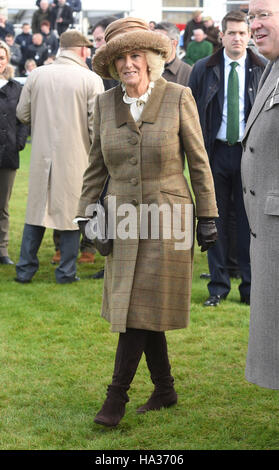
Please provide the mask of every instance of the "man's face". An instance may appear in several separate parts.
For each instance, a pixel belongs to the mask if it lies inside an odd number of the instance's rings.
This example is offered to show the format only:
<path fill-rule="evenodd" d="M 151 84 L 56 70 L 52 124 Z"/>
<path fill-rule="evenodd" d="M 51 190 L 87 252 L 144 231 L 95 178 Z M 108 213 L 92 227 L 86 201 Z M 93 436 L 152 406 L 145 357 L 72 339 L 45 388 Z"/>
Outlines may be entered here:
<path fill-rule="evenodd" d="M 60 6 L 64 6 L 64 5 L 66 2 L 66 0 L 58 0 L 58 2 Z"/>
<path fill-rule="evenodd" d="M 41 28 L 41 32 L 47 35 L 49 34 L 50 30 L 49 26 L 44 24 L 42 24 L 40 30 Z"/>
<path fill-rule="evenodd" d="M 44 11 L 46 11 L 48 9 L 49 5 L 47 0 L 41 0 L 40 4 L 40 8 Z"/>
<path fill-rule="evenodd" d="M 250 34 L 248 29 L 248 25 L 244 21 L 242 22 L 228 21 L 226 31 L 221 33 L 222 42 L 225 49 L 226 54 L 232 59 L 239 59 L 244 55 L 250 38 Z"/>
<path fill-rule="evenodd" d="M 13 36 L 6 36 L 5 39 L 5 41 L 8 46 L 12 46 L 14 44 L 14 40 Z"/>
<path fill-rule="evenodd" d="M 30 25 L 24 25 L 22 29 L 23 33 L 25 34 L 29 34 L 30 32 Z"/>
<path fill-rule="evenodd" d="M 97 49 L 104 44 L 105 44 L 105 36 L 104 29 L 100 26 L 98 26 L 94 31 L 93 33 L 94 45 L 96 49 Z"/>
<path fill-rule="evenodd" d="M 42 44 L 43 40 L 43 38 L 41 34 L 37 33 L 38 34 L 34 34 L 32 38 L 33 43 L 34 45 L 38 45 L 38 46 Z"/>
<path fill-rule="evenodd" d="M 279 57 L 279 4 L 278 0 L 250 0 L 248 15 L 251 15 L 255 17 L 250 23 L 252 34 L 259 51 L 262 54 L 269 60 L 273 60 Z M 264 14 L 266 13 L 270 15 L 261 17 L 261 13 Z"/>
<path fill-rule="evenodd" d="M 201 42 L 205 39 L 205 35 L 203 31 L 204 30 L 199 29 L 196 30 L 195 29 L 193 33 L 194 39 L 196 42 Z"/>
<path fill-rule="evenodd" d="M 194 18 L 194 19 L 196 23 L 198 23 L 202 22 L 202 15 L 200 15 Z"/>

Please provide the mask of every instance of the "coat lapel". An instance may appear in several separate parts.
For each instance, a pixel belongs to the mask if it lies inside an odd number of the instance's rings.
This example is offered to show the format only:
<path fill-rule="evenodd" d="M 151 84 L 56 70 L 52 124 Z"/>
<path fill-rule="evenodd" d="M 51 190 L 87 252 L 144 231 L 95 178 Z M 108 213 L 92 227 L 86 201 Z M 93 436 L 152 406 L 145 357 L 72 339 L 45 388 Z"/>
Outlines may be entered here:
<path fill-rule="evenodd" d="M 279 76 L 279 61 L 275 62 L 277 63 L 272 63 L 267 65 L 259 85 L 259 90 L 257 94 L 256 99 L 248 119 L 243 138 L 243 141 L 247 136 L 251 127 L 257 118 L 268 98 L 271 94 L 274 89 L 276 84 L 276 80 Z"/>
<path fill-rule="evenodd" d="M 130 112 L 130 106 L 123 101 L 123 91 L 122 93 L 121 85 L 118 85 L 115 89 L 115 115 L 116 125 L 118 128 L 125 124 L 127 124 L 128 128 L 133 131 L 139 133 L 140 133 L 139 128 L 137 124 L 133 118 Z"/>
<path fill-rule="evenodd" d="M 145 106 L 141 116 L 141 122 L 147 122 L 152 124 L 156 121 L 157 117 L 161 104 L 165 91 L 167 85 L 167 81 L 162 77 L 156 81 L 154 88 Z M 140 121 L 139 124 L 140 126 Z"/>
<path fill-rule="evenodd" d="M 167 85 L 167 81 L 163 78 L 159 78 L 156 82 L 153 90 L 146 104 L 142 113 L 140 121 L 136 123 L 133 118 L 130 112 L 130 108 L 128 104 L 124 103 L 123 98 L 123 93 L 120 85 L 115 88 L 115 112 L 116 126 L 120 127 L 125 124 L 133 131 L 140 133 L 139 127 L 141 126 L 142 122 L 155 123 L 165 91 Z"/>

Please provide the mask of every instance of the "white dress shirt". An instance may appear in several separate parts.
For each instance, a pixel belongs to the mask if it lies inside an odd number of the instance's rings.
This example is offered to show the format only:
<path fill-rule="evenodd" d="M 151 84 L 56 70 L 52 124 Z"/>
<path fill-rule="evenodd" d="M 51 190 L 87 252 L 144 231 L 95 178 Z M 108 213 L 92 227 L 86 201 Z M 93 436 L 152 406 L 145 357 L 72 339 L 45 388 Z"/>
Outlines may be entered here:
<path fill-rule="evenodd" d="M 239 140 L 240 142 L 244 134 L 245 124 L 245 64 L 247 53 L 247 51 L 240 59 L 236 60 L 229 58 L 224 49 L 224 102 L 222 118 L 222 122 L 216 138 L 223 141 L 227 141 L 226 132 L 227 134 L 227 100 L 228 82 L 229 74 L 231 70 L 231 63 L 236 61 L 239 65 L 235 68 L 238 74 L 239 80 Z"/>

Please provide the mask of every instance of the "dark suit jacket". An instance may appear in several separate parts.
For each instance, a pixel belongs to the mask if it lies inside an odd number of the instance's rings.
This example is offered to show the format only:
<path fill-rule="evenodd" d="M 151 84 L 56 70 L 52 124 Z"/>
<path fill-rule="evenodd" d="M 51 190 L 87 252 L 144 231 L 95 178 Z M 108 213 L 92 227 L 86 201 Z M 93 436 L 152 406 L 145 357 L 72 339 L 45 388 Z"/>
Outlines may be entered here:
<path fill-rule="evenodd" d="M 56 23 L 57 16 L 59 8 L 59 6 L 57 6 L 53 9 L 54 19 L 54 28 L 56 28 L 59 35 L 59 36 L 68 29 L 69 25 L 73 24 L 73 12 L 71 8 L 71 7 L 66 4 L 65 4 L 62 11 L 61 17 L 63 18 L 63 22 L 61 23 Z"/>
<path fill-rule="evenodd" d="M 199 60 L 194 66 L 191 73 L 189 84 L 197 104 L 202 129 L 206 147 L 209 157 L 212 157 L 213 146 L 218 132 L 221 125 L 223 111 L 224 95 L 224 57 L 222 48 L 216 53 L 209 57 Z M 247 51 L 246 68 L 245 89 L 245 121 L 247 122 L 248 117 L 255 99 L 259 82 L 262 74 L 266 65 L 260 57 L 256 55 L 248 48 Z"/>

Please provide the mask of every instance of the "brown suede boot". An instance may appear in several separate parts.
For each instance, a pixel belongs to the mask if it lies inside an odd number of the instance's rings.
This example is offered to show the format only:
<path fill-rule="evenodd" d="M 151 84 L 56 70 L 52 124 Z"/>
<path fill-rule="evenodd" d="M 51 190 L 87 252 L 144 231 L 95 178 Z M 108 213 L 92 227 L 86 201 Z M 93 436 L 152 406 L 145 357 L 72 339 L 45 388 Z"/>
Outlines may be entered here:
<path fill-rule="evenodd" d="M 146 403 L 140 407 L 135 411 L 138 413 L 144 413 L 148 411 L 159 410 L 163 408 L 169 407 L 177 403 L 178 398 L 176 393 L 173 387 L 169 387 L 169 391 L 166 387 L 160 389 L 160 386 L 155 386 L 155 389 Z"/>
<path fill-rule="evenodd" d="M 59 264 L 60 262 L 61 255 L 60 250 L 57 250 L 51 261 L 51 264 Z"/>
<path fill-rule="evenodd" d="M 94 255 L 93 253 L 85 252 L 86 251 L 82 252 L 80 258 L 78 259 L 78 263 L 81 264 L 86 264 L 84 263 L 90 264 L 94 264 L 95 260 Z"/>
<path fill-rule="evenodd" d="M 177 403 L 177 394 L 174 388 L 174 379 L 170 373 L 171 368 L 169 363 L 166 338 L 164 332 L 152 332 L 150 331 L 146 342 L 146 346 L 144 351 L 146 356 L 146 361 L 151 375 L 151 379 L 155 386 L 154 390 L 147 402 L 136 410 L 139 413 L 143 413 L 154 410 L 159 410 L 164 407 L 168 407 Z"/>
<path fill-rule="evenodd" d="M 114 386 L 110 385 L 107 391 L 107 397 L 101 409 L 97 414 L 94 420 L 95 423 L 111 427 L 118 425 L 125 413 L 125 406 L 129 399 L 127 393 L 119 387 Z"/>
<path fill-rule="evenodd" d="M 101 409 L 97 414 L 94 420 L 95 423 L 107 426 L 117 426 L 125 413 L 125 405 L 129 400 L 127 392 L 133 379 L 145 347 L 146 335 L 146 330 L 127 329 L 126 333 L 119 333 L 119 339 L 116 353 L 114 371 L 112 380 L 112 384 L 108 386 L 107 397 Z"/>

